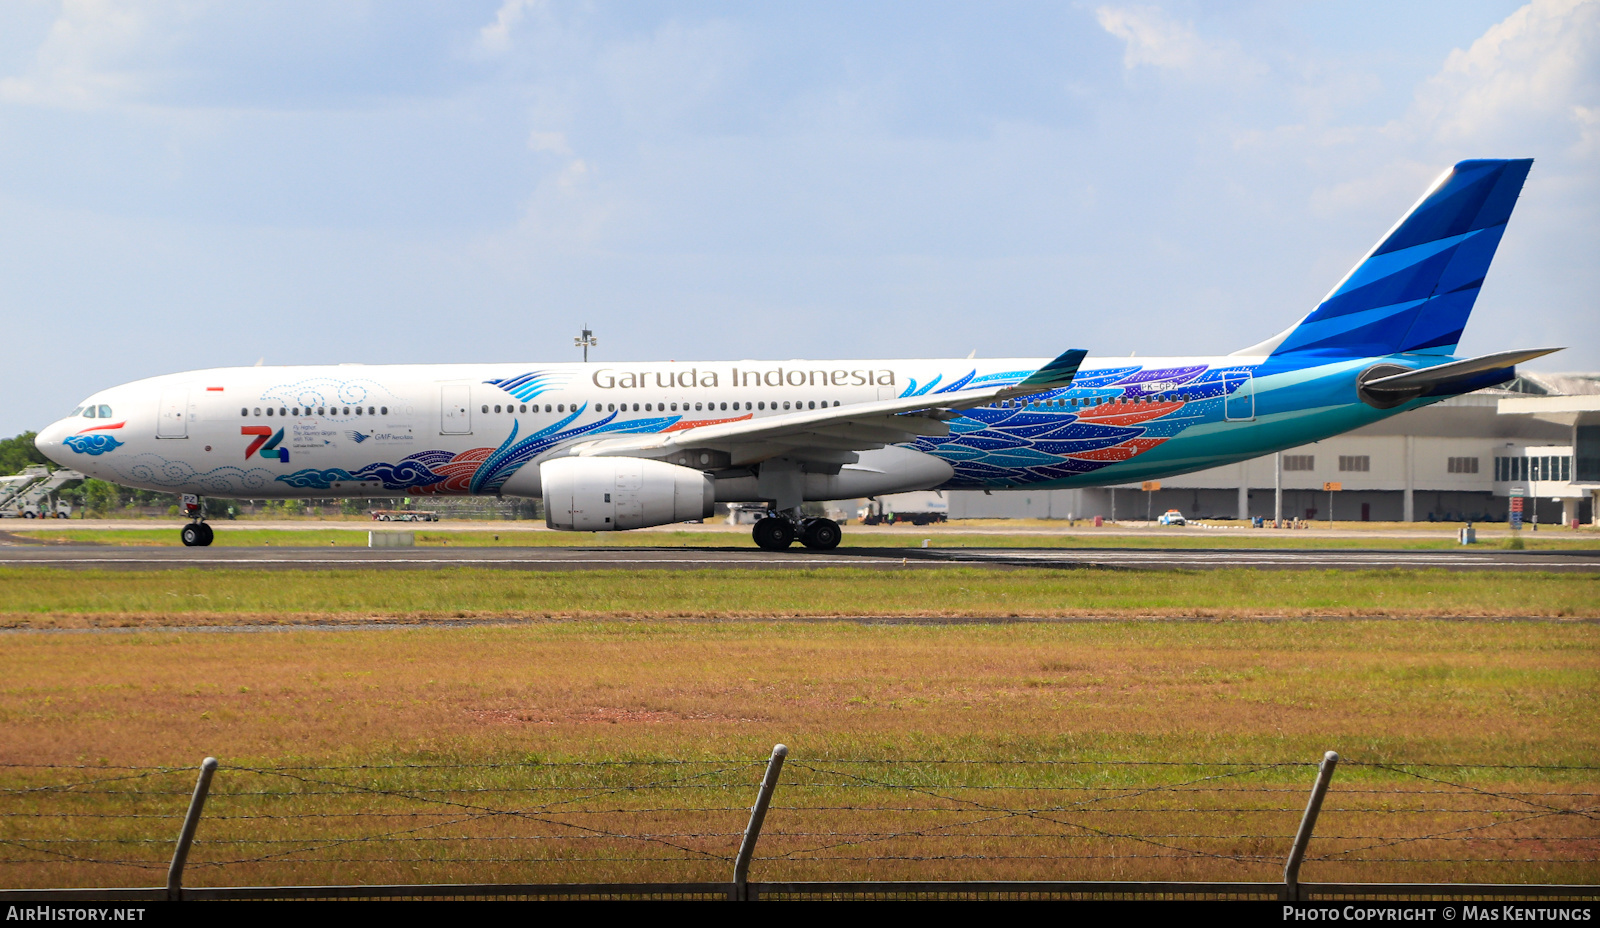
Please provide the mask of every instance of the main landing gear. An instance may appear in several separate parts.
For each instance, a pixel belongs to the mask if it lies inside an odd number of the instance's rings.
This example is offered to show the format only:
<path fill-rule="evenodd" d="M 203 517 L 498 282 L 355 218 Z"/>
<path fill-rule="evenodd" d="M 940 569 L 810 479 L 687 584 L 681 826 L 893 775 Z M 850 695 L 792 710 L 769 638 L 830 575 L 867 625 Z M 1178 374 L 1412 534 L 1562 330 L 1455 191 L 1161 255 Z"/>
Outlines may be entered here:
<path fill-rule="evenodd" d="M 213 540 L 213 530 L 204 520 L 201 503 L 197 495 L 190 494 L 182 494 L 181 501 L 184 513 L 191 519 L 191 523 L 180 530 L 180 538 L 184 546 L 192 547 L 199 546 L 209 546 Z"/>
<path fill-rule="evenodd" d="M 787 549 L 797 539 L 806 547 L 815 550 L 830 550 L 837 547 L 842 537 L 842 532 L 837 522 L 824 518 L 811 518 L 796 520 L 786 515 L 778 514 L 758 520 L 754 525 L 752 533 L 754 541 L 762 550 L 779 551 Z"/>

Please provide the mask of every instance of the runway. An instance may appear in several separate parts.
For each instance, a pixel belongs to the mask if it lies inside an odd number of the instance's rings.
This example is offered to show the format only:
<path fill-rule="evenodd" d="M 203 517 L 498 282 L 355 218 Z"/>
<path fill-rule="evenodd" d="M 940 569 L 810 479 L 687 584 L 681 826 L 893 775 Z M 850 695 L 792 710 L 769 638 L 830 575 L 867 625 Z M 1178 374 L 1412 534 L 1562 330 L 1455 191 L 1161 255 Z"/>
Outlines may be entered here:
<path fill-rule="evenodd" d="M 1600 571 L 1600 550 L 1513 551 L 1495 550 L 1436 551 L 1307 549 L 842 548 L 824 553 L 799 548 L 777 553 L 755 549 L 672 547 L 401 548 L 397 549 L 286 547 L 139 548 L 82 545 L 12 546 L 0 549 L 0 567 L 50 567 L 76 569 L 151 570 L 186 568 L 296 570 L 369 569 L 413 570 L 464 567 L 533 571 L 591 570 L 792 569 L 860 568 L 875 569 L 937 569 L 953 567 L 1161 570 L 1176 569 L 1357 570 L 1402 568 L 1417 569 L 1589 572 Z"/>

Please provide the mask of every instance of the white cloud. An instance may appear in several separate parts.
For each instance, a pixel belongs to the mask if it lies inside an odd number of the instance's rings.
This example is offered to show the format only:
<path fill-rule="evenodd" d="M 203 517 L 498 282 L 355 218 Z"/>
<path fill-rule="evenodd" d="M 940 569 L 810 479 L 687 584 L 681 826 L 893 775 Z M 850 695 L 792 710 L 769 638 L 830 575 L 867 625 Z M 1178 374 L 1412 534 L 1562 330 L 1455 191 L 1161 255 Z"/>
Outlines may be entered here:
<path fill-rule="evenodd" d="M 531 132 L 528 141 L 529 147 L 532 151 L 567 156 L 573 155 L 573 151 L 564 132 L 554 131 L 549 132 L 535 130 Z"/>
<path fill-rule="evenodd" d="M 85 108 L 125 101 L 148 89 L 151 75 L 136 63 L 161 47 L 172 32 L 152 22 L 152 7 L 108 0 L 64 0 L 56 19 L 25 73 L 0 79 L 0 100 L 38 105 Z M 168 19 L 182 19 L 188 8 L 178 5 L 162 9 Z"/>
<path fill-rule="evenodd" d="M 1144 6 L 1102 6 L 1096 9 L 1096 19 L 1104 30 L 1125 42 L 1124 65 L 1130 71 L 1142 66 L 1185 73 L 1191 76 L 1222 79 L 1240 79 L 1263 74 L 1267 70 L 1262 63 L 1249 57 L 1233 42 L 1212 42 L 1202 38 L 1192 24 L 1172 20 L 1159 8 Z"/>
<path fill-rule="evenodd" d="M 524 19 L 528 10 L 536 4 L 538 0 L 506 0 L 497 11 L 494 21 L 480 29 L 476 48 L 478 52 L 490 56 L 498 56 L 508 51 L 511 46 L 511 33 L 514 27 Z"/>
<path fill-rule="evenodd" d="M 1534 0 L 1490 29 L 1467 49 L 1453 51 L 1440 71 L 1419 90 L 1414 117 L 1435 141 L 1447 144 L 1495 144 L 1516 146 L 1552 140 L 1552 133 L 1565 136 L 1563 148 L 1581 142 L 1585 130 L 1586 108 L 1600 102 L 1600 3 L 1595 0 Z"/>

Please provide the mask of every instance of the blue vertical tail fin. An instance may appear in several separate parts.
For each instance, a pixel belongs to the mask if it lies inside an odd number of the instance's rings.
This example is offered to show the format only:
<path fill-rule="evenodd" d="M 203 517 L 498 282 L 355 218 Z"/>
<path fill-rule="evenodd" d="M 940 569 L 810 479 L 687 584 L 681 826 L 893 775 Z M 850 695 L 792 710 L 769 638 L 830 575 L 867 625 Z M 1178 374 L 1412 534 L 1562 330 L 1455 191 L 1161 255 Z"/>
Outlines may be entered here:
<path fill-rule="evenodd" d="M 1308 316 L 1277 338 L 1239 353 L 1268 353 L 1277 356 L 1299 353 L 1345 357 L 1370 357 L 1405 352 L 1449 355 L 1456 347 L 1533 160 L 1464 160 L 1445 173 L 1396 225 Z"/>

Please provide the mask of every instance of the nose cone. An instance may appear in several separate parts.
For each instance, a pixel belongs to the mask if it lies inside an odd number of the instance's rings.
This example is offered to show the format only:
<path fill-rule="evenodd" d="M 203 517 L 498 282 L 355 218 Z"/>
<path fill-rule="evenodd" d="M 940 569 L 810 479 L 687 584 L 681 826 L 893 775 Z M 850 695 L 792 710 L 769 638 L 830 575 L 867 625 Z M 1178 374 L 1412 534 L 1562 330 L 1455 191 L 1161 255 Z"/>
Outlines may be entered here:
<path fill-rule="evenodd" d="M 69 432 L 69 426 L 65 420 L 60 420 L 48 426 L 37 434 L 34 441 L 36 447 L 40 453 L 58 465 L 67 466 L 67 450 L 64 446 L 62 440 Z"/>

